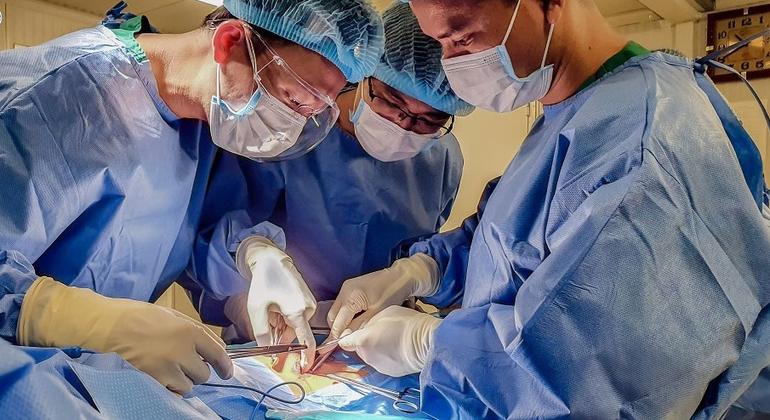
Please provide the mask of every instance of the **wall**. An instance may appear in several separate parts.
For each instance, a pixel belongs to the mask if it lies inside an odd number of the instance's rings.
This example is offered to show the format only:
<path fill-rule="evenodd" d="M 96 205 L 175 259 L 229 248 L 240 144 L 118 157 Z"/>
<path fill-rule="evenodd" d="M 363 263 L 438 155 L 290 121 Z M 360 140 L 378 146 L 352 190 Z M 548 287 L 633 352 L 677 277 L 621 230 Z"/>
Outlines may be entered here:
<path fill-rule="evenodd" d="M 5 39 L 0 34 L 0 49 L 9 49 L 36 45 L 70 32 L 87 27 L 94 26 L 101 20 L 96 16 L 37 1 L 27 0 L 8 0 L 5 4 L 4 22 L 0 28 L 0 33 L 4 33 Z"/>
<path fill-rule="evenodd" d="M 444 230 L 455 228 L 468 216 L 475 212 L 481 195 L 488 181 L 501 175 L 519 148 L 528 131 L 533 110 L 529 108 L 525 108 L 509 114 L 498 114 L 482 110 L 478 110 L 469 116 L 459 119 L 456 125 L 455 134 L 459 141 L 465 160 L 464 172 L 459 193 L 451 217 L 444 226 Z"/>
<path fill-rule="evenodd" d="M 0 2 L 0 50 L 6 49 L 6 31 L 7 27 L 6 20 L 6 9 L 5 11 L 6 6 L 4 2 Z"/>

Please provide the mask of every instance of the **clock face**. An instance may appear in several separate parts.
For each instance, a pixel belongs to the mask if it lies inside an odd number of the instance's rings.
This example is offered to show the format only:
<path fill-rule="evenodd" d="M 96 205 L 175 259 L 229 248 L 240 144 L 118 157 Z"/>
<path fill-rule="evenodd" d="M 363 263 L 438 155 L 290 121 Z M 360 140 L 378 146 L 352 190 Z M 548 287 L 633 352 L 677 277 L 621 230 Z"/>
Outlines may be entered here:
<path fill-rule="evenodd" d="M 770 11 L 763 11 L 746 14 L 738 16 L 718 18 L 711 26 L 711 36 L 716 50 L 721 50 L 737 43 L 770 27 Z M 720 58 L 719 61 L 739 71 L 749 73 L 770 69 L 770 36 L 765 36 L 757 39 L 726 57 Z M 727 71 L 717 69 L 713 74 L 720 75 L 729 73 Z"/>

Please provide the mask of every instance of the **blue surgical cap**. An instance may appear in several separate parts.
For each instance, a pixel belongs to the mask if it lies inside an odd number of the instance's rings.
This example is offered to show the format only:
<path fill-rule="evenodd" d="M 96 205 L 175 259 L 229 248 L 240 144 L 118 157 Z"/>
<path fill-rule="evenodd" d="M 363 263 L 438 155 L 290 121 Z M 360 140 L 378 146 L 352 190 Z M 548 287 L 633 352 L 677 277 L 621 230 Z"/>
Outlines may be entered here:
<path fill-rule="evenodd" d="M 429 105 L 436 109 L 452 115 L 467 115 L 473 111 L 474 107 L 460 99 L 452 90 L 441 65 L 442 49 L 440 44 L 423 33 L 409 5 L 396 1 L 383 15 L 385 34 L 385 51 L 374 73 L 375 78 L 404 93 Z"/>
<path fill-rule="evenodd" d="M 382 23 L 375 9 L 365 0 L 224 0 L 224 6 L 234 16 L 255 26 L 266 30 L 322 55 L 337 66 L 349 81 L 355 83 L 372 74 L 382 53 L 384 44 Z"/>

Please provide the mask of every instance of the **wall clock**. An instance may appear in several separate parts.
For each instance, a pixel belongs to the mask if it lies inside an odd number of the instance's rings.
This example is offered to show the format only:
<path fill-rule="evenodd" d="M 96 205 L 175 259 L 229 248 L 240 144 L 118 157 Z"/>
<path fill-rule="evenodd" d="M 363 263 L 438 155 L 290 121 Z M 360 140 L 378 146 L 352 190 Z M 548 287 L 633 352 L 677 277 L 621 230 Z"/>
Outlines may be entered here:
<path fill-rule="evenodd" d="M 707 48 L 708 53 L 725 48 L 764 30 L 770 28 L 770 5 L 763 5 L 754 7 L 715 13 L 708 15 Z M 748 45 L 719 60 L 723 63 L 743 73 L 749 79 L 753 79 L 770 76 L 770 35 L 755 40 Z M 735 76 L 725 70 L 710 68 L 709 74 L 715 82 L 738 80 Z"/>

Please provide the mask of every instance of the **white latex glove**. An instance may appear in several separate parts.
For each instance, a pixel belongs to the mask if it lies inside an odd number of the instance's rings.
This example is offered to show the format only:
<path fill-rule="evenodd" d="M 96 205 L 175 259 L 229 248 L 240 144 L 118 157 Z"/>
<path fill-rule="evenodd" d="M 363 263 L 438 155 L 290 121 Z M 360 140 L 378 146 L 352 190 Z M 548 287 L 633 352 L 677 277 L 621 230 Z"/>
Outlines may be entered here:
<path fill-rule="evenodd" d="M 309 322 L 316 309 L 316 300 L 289 256 L 264 237 L 254 236 L 245 240 L 239 245 L 236 255 L 236 260 L 239 271 L 244 277 L 251 279 L 247 301 L 247 308 L 255 339 L 260 346 L 277 344 L 281 334 L 276 334 L 276 329 L 284 323 L 291 328 L 300 343 L 306 345 L 307 349 L 301 352 L 301 368 L 305 370 L 314 364 L 316 343 Z"/>
<path fill-rule="evenodd" d="M 356 330 L 382 310 L 393 305 L 400 305 L 411 297 L 424 297 L 434 294 L 439 284 L 439 271 L 437 263 L 430 257 L 424 254 L 419 253 L 407 258 L 397 260 L 391 267 L 348 280 L 343 284 L 342 288 L 327 317 L 328 324 L 331 329 L 331 338 L 339 338 L 345 329 Z"/>
<path fill-rule="evenodd" d="M 149 303 L 124 299 L 107 298 L 87 289 L 66 286 L 49 278 L 42 277 L 35 281 L 24 297 L 17 332 L 18 343 L 27 346 L 58 347 L 77 346 L 101 352 L 116 352 L 136 368 L 150 375 L 167 388 L 182 395 L 192 390 L 193 384 L 199 384 L 209 380 L 210 370 L 206 362 L 210 363 L 222 379 L 232 377 L 233 365 L 225 350 L 223 341 L 202 324 L 174 310 Z"/>
<path fill-rule="evenodd" d="M 398 306 L 391 306 L 376 315 L 361 329 L 344 336 L 339 342 L 340 347 L 347 351 L 354 351 L 368 364 L 381 373 L 394 377 L 398 377 L 420 372 L 424 366 L 433 345 L 433 333 L 440 323 L 440 319 L 414 310 Z"/>

